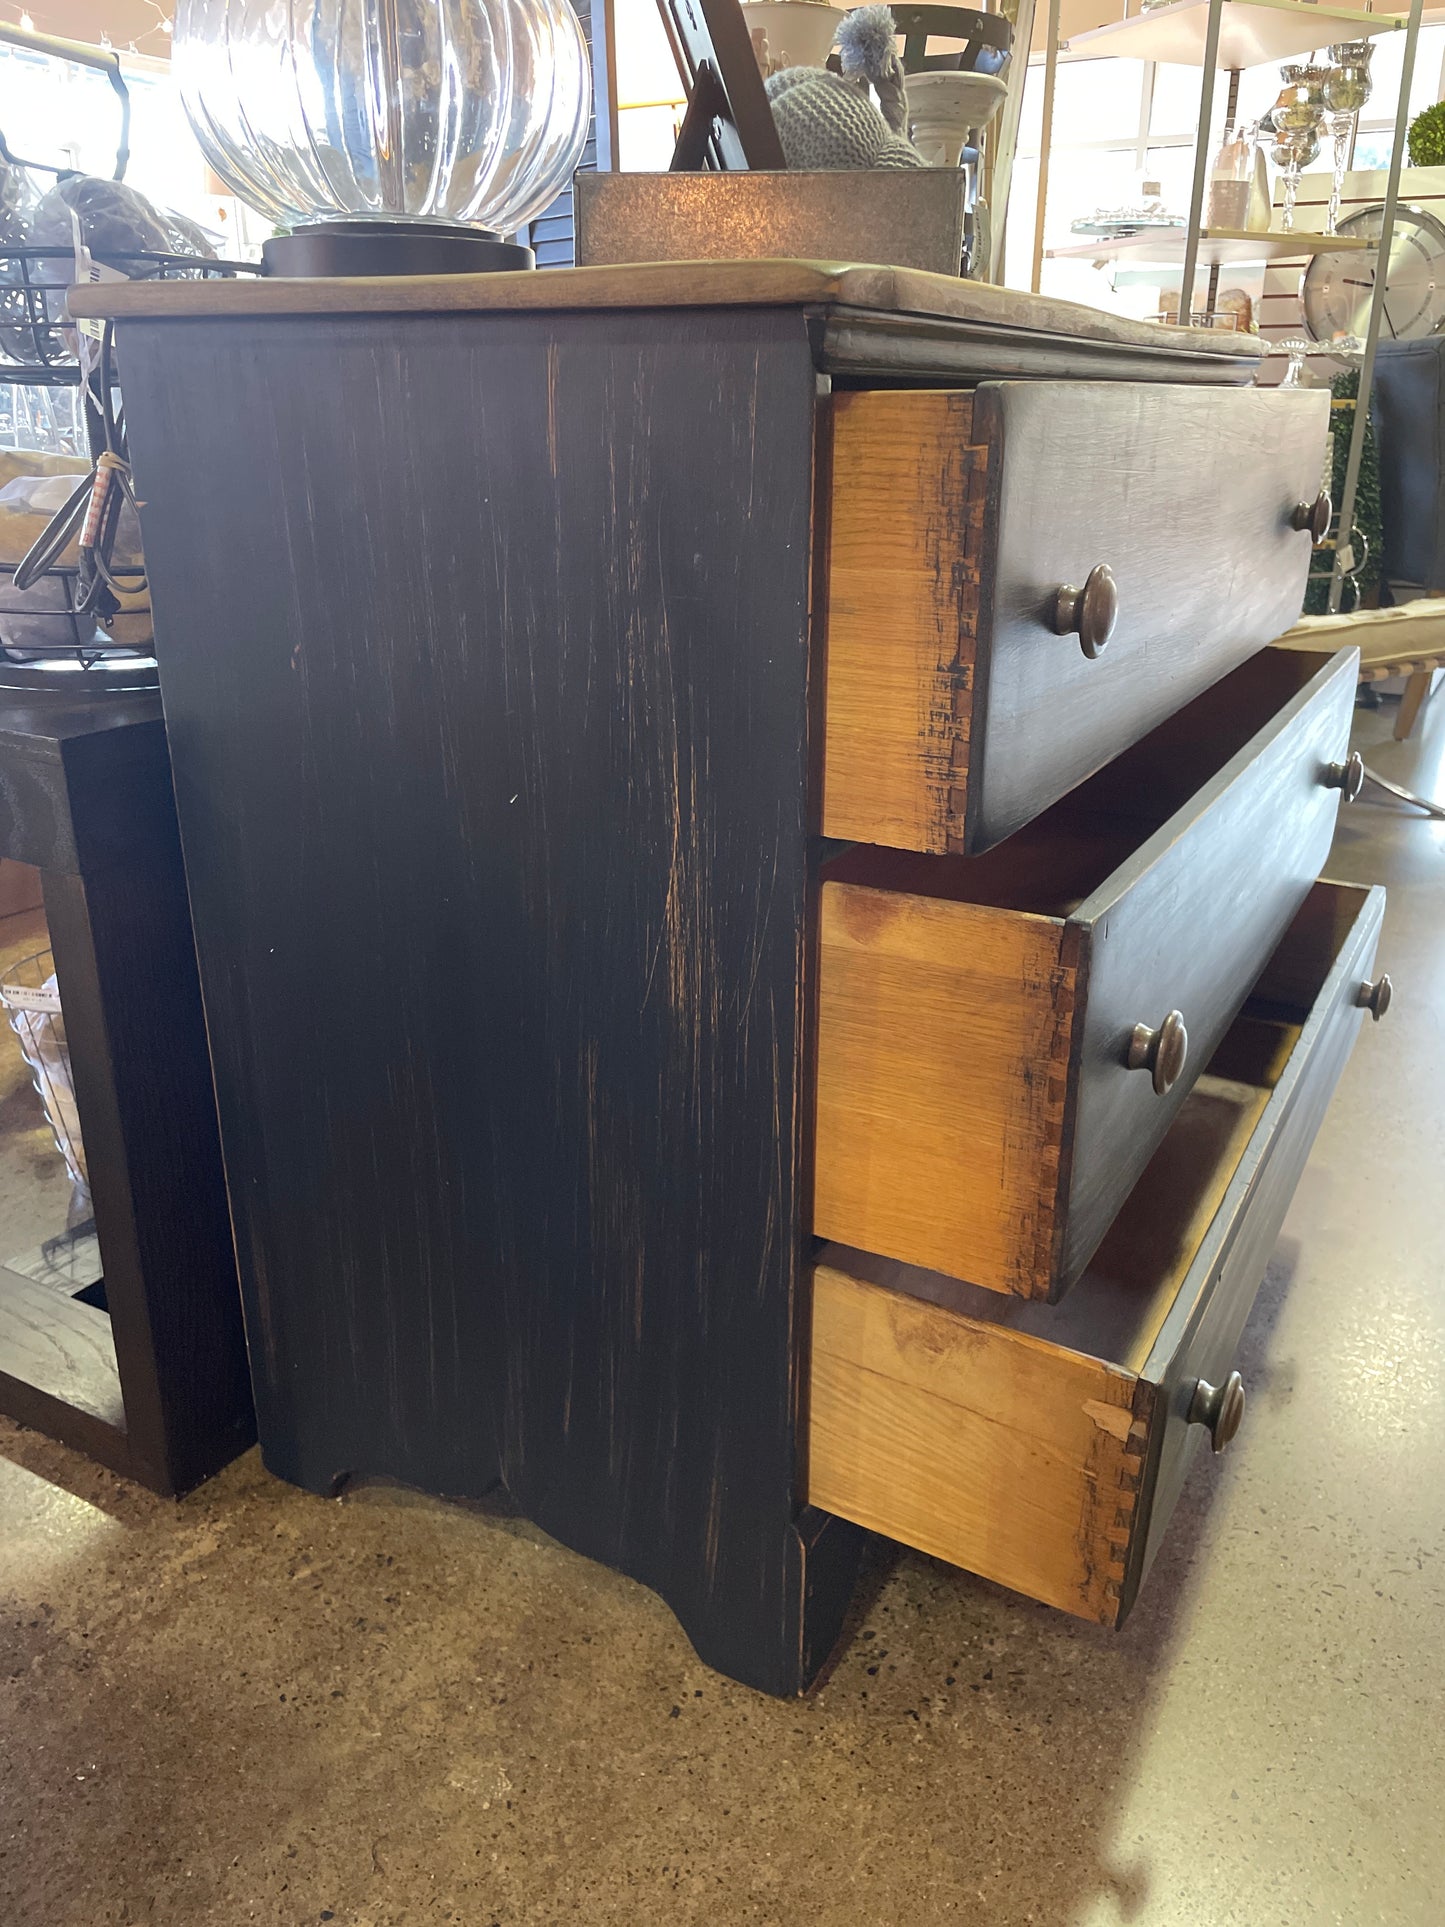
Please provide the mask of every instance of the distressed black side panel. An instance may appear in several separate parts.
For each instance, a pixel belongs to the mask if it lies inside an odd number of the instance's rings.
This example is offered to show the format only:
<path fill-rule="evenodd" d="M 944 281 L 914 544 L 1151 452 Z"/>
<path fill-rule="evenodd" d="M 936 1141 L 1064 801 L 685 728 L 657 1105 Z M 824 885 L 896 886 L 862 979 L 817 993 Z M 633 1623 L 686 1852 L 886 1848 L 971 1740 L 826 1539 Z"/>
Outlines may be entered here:
<path fill-rule="evenodd" d="M 216 1070 L 267 1464 L 321 1492 L 348 1474 L 387 1474 L 438 1492 L 476 1495 L 501 1479 L 530 1517 L 568 1543 L 657 1587 L 712 1664 L 773 1691 L 795 1690 L 823 1657 L 845 1604 L 852 1564 L 832 1555 L 820 1586 L 795 1529 L 797 1340 L 803 1241 L 801 1077 L 806 905 L 806 656 L 814 374 L 799 314 L 736 312 L 123 323 L 119 343 L 154 592 L 164 697 Z"/>

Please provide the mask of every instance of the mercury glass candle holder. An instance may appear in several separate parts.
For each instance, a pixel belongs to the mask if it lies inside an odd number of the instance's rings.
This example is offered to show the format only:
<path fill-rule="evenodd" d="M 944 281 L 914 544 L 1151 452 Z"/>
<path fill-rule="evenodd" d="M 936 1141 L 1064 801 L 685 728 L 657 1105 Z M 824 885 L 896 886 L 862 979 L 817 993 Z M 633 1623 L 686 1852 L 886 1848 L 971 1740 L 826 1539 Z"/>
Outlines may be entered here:
<path fill-rule="evenodd" d="M 1334 142 L 1332 188 L 1324 232 L 1332 236 L 1336 233 L 1350 143 L 1360 110 L 1370 97 L 1372 89 L 1370 62 L 1374 48 L 1370 40 L 1331 44 L 1329 54 L 1333 64 L 1322 87 L 1328 127 Z"/>
<path fill-rule="evenodd" d="M 1303 63 L 1283 66 L 1281 72 L 1285 84 L 1269 114 L 1276 137 L 1273 157 L 1285 174 L 1281 211 L 1281 228 L 1287 232 L 1293 229 L 1300 173 L 1318 155 L 1321 129 L 1325 113 L 1324 87 L 1330 68 Z"/>
<path fill-rule="evenodd" d="M 1332 44 L 1328 50 L 1331 66 L 1323 86 L 1324 105 L 1330 110 L 1358 113 L 1371 96 L 1372 82 L 1370 65 L 1375 43 L 1368 40 Z"/>

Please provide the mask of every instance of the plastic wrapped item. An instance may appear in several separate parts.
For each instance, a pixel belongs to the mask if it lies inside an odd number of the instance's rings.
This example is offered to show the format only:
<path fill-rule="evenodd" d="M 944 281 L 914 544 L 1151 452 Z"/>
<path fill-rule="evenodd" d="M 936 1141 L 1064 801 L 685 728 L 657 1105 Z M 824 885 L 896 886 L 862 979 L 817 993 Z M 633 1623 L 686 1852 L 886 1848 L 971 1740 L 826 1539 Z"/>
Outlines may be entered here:
<path fill-rule="evenodd" d="M 1146 172 L 1134 176 L 1131 193 L 1126 201 L 1113 208 L 1100 208 L 1091 215 L 1077 219 L 1071 225 L 1071 231 L 1078 234 L 1116 237 L 1149 229 L 1175 229 L 1184 226 L 1183 218 L 1170 213 L 1163 199 L 1161 183 Z"/>
<path fill-rule="evenodd" d="M 198 225 L 185 216 L 162 212 L 145 196 L 122 181 L 79 175 L 56 181 L 6 233 L 3 217 L 3 179 L 0 183 L 0 351 L 16 362 L 52 361 L 74 352 L 74 333 L 65 324 L 64 289 L 76 279 L 75 256 L 77 237 L 96 259 L 112 265 L 132 280 L 177 272 L 137 256 L 193 255 L 200 261 L 215 260 L 215 249 Z M 6 246 L 31 250 L 28 256 L 4 252 Z"/>
<path fill-rule="evenodd" d="M 19 245 L 29 238 L 30 227 L 40 195 L 29 172 L 19 165 L 0 159 L 0 246 Z"/>
<path fill-rule="evenodd" d="M 0 986 L 0 999 L 7 1011 L 59 1150 L 74 1184 L 88 1194 L 88 1172 L 77 1107 L 60 996 L 51 953 L 47 949 L 10 968 Z"/>
<path fill-rule="evenodd" d="M 33 245 L 71 247 L 74 239 L 74 226 L 77 219 L 84 241 L 94 254 L 172 251 L 170 237 L 163 216 L 146 197 L 122 181 L 80 175 L 61 180 L 43 196 L 29 225 Z M 61 263 L 61 274 L 55 278 L 67 278 Z"/>
<path fill-rule="evenodd" d="M 3 252 L 25 246 L 30 238 L 30 223 L 40 197 L 27 170 L 0 160 L 0 353 L 14 361 L 24 360 L 32 351 L 33 343 L 29 324 L 30 314 L 14 261 Z"/>
<path fill-rule="evenodd" d="M 217 255 L 211 239 L 195 220 L 173 210 L 164 210 L 161 217 L 167 232 L 169 253 L 180 255 L 193 255 L 200 259 L 216 259 Z"/>
<path fill-rule="evenodd" d="M 143 562 L 138 521 L 128 502 L 121 506 L 109 566 L 123 581 L 133 571 L 138 585 L 135 595 L 121 596 L 119 608 L 104 626 L 74 614 L 79 554 L 74 540 L 57 556 L 53 567 L 26 590 L 16 587 L 13 570 L 92 469 L 88 460 L 24 451 L 0 451 L 0 646 L 13 657 L 80 652 L 101 653 L 115 648 L 146 649 L 152 637 L 148 593 L 143 586 Z"/>

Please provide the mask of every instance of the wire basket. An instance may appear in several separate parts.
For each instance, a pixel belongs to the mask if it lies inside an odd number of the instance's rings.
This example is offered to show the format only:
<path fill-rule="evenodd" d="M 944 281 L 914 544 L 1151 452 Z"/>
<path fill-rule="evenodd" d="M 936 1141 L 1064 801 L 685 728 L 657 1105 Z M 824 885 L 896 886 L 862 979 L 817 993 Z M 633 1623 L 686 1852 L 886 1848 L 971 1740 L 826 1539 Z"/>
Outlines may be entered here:
<path fill-rule="evenodd" d="M 75 1097 L 69 1052 L 52 951 L 47 948 L 9 967 L 0 983 L 0 1002 L 9 1013 L 9 1022 L 17 1037 L 59 1151 L 73 1182 L 88 1192 L 88 1172 Z"/>
<path fill-rule="evenodd" d="M 150 649 L 150 611 L 145 575 L 140 569 L 122 572 L 122 580 L 134 578 L 137 591 L 121 614 L 103 620 L 79 611 L 79 569 L 71 565 L 55 565 L 26 592 L 14 586 L 15 563 L 0 563 L 0 662 L 12 664 L 45 663 L 55 659 L 70 659 L 86 670 L 116 655 L 148 657 Z"/>
<path fill-rule="evenodd" d="M 74 278 L 75 255 L 71 247 L 26 245 L 0 249 L 0 380 L 68 387 L 81 383 L 80 367 L 67 340 L 69 329 L 65 308 L 67 287 Z M 218 279 L 260 273 L 260 265 L 193 255 L 92 250 L 92 259 L 131 279 Z"/>

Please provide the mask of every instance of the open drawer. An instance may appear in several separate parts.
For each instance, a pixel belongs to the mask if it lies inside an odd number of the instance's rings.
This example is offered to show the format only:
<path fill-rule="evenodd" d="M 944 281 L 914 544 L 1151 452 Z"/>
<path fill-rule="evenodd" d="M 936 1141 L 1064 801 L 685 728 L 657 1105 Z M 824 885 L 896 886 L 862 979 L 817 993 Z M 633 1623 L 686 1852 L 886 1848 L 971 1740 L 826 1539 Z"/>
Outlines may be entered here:
<path fill-rule="evenodd" d="M 826 1239 L 1026 1298 L 1059 1299 L 1083 1271 L 1319 874 L 1331 844 L 1342 784 L 1352 789 L 1359 769 L 1346 761 L 1356 682 L 1356 654 L 1265 649 L 1004 844 L 978 857 L 935 857 L 857 846 L 825 863 L 820 890 L 814 1232 Z"/>
<path fill-rule="evenodd" d="M 834 396 L 826 606 L 825 739 L 821 827 L 826 836 L 934 853 L 975 853 L 997 844 L 1291 624 L 1300 607 L 1314 534 L 1323 534 L 1330 507 L 1319 491 L 1329 407 L 1321 390 L 1191 388 L 1155 382 L 987 381 L 971 391 L 852 391 Z"/>
<path fill-rule="evenodd" d="M 1156 1551 L 1193 1453 L 1207 1435 L 1222 1450 L 1243 1415 L 1244 1390 L 1233 1367 L 1237 1344 L 1301 1171 L 1366 1009 L 1382 1014 L 1389 981 L 1370 982 L 1385 892 L 1323 882 L 1316 885 L 1070 1298 L 1057 1308 L 1007 1299 L 938 1275 L 840 1248 L 824 1249 L 814 1275 L 807 1486 L 809 1502 L 1052 1605 L 1108 1625 L 1122 1622 Z"/>

